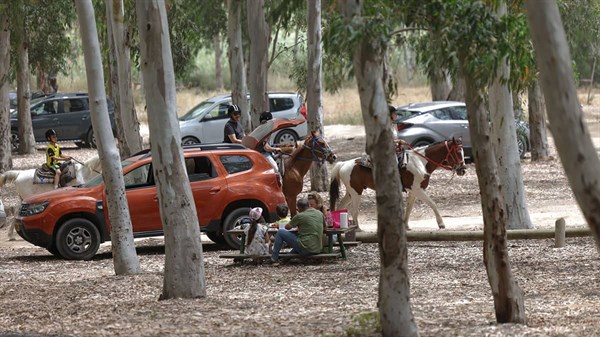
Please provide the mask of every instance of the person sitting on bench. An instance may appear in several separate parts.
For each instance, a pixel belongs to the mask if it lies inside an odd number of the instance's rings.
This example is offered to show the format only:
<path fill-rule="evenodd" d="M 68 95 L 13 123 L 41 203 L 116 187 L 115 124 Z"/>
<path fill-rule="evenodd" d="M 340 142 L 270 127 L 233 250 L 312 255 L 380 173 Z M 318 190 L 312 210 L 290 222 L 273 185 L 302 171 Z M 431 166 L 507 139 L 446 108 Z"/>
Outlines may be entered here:
<path fill-rule="evenodd" d="M 271 257 L 271 261 L 275 264 L 279 263 L 279 254 L 284 241 L 292 248 L 291 253 L 303 255 L 307 256 L 321 253 L 322 249 L 322 235 L 325 224 L 325 216 L 319 211 L 310 207 L 307 198 L 302 198 L 297 201 L 297 206 L 298 212 L 286 226 L 286 229 L 281 229 L 277 232 Z M 298 231 L 297 235 L 287 230 L 297 227 Z"/>
<path fill-rule="evenodd" d="M 245 246 L 246 244 L 245 254 L 250 255 L 268 255 L 269 251 L 270 241 L 268 231 L 266 227 L 258 222 L 263 219 L 262 215 L 263 209 L 260 207 L 255 207 L 250 210 L 249 215 L 251 222 L 244 230 L 246 237 Z"/>

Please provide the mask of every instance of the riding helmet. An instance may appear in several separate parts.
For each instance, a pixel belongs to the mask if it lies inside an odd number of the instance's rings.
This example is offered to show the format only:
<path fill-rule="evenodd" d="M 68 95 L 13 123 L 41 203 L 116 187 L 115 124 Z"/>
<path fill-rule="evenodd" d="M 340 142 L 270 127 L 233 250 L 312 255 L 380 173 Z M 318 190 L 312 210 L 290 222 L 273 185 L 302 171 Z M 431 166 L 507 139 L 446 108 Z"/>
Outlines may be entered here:
<path fill-rule="evenodd" d="M 268 121 L 272 119 L 273 119 L 273 117 L 271 113 L 267 111 L 266 111 L 262 113 L 261 114 L 259 120 L 261 124 L 264 122 Z"/>
<path fill-rule="evenodd" d="M 241 111 L 238 105 L 233 104 L 229 106 L 228 111 L 227 113 L 230 118 L 234 113 L 239 114 L 241 114 Z"/>
<path fill-rule="evenodd" d="M 46 138 L 47 139 L 48 139 L 53 135 L 57 135 L 56 131 L 53 129 L 48 129 L 45 134 Z"/>

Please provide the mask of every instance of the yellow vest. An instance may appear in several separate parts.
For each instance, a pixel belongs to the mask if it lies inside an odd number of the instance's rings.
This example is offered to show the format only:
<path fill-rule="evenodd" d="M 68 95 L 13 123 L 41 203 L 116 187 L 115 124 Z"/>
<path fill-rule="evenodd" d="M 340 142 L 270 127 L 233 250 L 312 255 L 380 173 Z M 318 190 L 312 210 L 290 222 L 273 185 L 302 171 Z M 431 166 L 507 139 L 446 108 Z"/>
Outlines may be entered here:
<path fill-rule="evenodd" d="M 58 142 L 53 145 L 54 144 L 50 143 L 49 142 L 48 147 L 46 153 L 46 164 L 49 166 L 57 165 L 58 161 L 51 158 L 54 157 L 59 157 L 60 155 L 60 150 Z"/>

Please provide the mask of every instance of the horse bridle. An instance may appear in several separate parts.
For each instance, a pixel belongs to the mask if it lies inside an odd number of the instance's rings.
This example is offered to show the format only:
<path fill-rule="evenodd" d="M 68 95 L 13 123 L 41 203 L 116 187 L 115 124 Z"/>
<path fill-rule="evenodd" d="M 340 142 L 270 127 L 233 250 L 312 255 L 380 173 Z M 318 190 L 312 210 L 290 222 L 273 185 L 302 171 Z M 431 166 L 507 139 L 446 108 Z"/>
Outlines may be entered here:
<path fill-rule="evenodd" d="M 297 159 L 309 160 L 323 164 L 328 156 L 333 152 L 329 147 L 325 147 L 321 145 L 318 141 L 319 139 L 323 139 L 319 136 L 314 136 L 311 140 L 311 145 L 309 146 L 305 143 L 302 148 L 310 149 L 312 158 L 305 158 L 301 157 Z M 318 155 L 319 153 L 321 156 L 320 158 Z"/>
<path fill-rule="evenodd" d="M 462 144 L 454 142 L 449 146 L 446 139 L 445 144 L 447 151 L 445 158 L 441 161 L 439 163 L 430 158 L 425 155 L 420 153 L 409 145 L 408 146 L 412 149 L 414 153 L 420 156 L 435 165 L 442 168 L 447 170 L 452 171 L 459 165 L 464 165 L 464 160 L 465 159 L 461 160 L 459 155 L 459 151 L 462 147 Z M 449 166 L 449 159 L 453 159 L 457 164 L 453 167 Z"/>

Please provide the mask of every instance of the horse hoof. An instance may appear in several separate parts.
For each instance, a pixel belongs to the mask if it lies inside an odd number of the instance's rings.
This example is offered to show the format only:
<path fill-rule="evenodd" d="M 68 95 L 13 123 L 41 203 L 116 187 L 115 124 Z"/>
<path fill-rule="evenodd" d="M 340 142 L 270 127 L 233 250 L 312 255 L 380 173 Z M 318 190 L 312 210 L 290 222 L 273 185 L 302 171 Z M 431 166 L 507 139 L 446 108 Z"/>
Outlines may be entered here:
<path fill-rule="evenodd" d="M 439 224 L 439 229 L 445 229 L 446 228 L 444 224 Z"/>
<path fill-rule="evenodd" d="M 16 238 L 9 238 L 8 241 L 16 241 Z"/>

